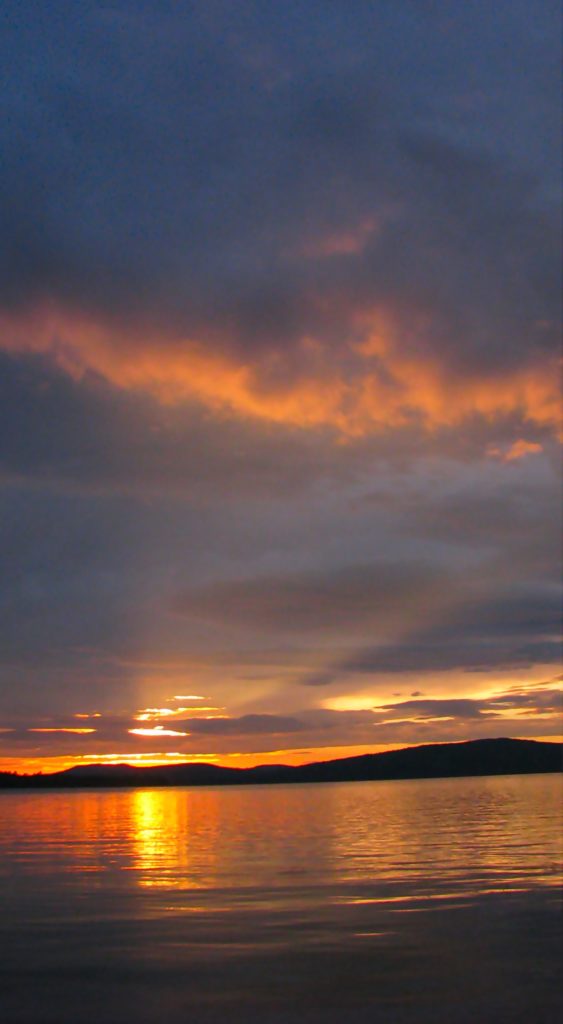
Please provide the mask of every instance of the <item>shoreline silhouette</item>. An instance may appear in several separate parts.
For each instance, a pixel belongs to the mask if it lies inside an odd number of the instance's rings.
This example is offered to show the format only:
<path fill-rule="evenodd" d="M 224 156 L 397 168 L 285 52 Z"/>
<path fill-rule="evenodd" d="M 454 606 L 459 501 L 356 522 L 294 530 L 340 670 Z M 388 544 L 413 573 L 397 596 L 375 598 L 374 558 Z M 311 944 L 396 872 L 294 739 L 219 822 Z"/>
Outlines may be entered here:
<path fill-rule="evenodd" d="M 432 744 L 292 766 L 286 765 L 263 765 L 242 769 L 190 762 L 180 764 L 143 767 L 132 766 L 126 763 L 111 765 L 90 764 L 77 766 L 56 773 L 27 775 L 0 771 L 0 789 L 36 789 L 125 787 L 130 788 L 177 786 L 239 785 L 371 781 L 384 781 L 448 777 L 549 773 L 563 771 L 563 743 L 495 737 L 454 743 Z"/>

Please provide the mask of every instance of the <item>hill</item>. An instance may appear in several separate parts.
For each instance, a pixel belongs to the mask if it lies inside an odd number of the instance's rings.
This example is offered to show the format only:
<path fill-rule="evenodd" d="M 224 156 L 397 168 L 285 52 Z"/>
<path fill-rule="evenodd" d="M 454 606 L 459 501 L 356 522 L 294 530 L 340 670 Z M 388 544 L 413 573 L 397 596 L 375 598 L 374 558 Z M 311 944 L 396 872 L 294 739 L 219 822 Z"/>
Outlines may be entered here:
<path fill-rule="evenodd" d="M 219 765 L 192 763 L 151 767 L 135 767 L 128 765 L 86 765 L 47 775 L 18 775 L 14 773 L 0 773 L 0 789 L 22 789 L 142 787 L 300 783 L 406 779 L 560 772 L 563 767 L 563 744 L 557 743 L 501 738 L 454 743 L 434 744 L 307 764 L 302 766 L 268 765 L 245 769 L 227 768 Z"/>

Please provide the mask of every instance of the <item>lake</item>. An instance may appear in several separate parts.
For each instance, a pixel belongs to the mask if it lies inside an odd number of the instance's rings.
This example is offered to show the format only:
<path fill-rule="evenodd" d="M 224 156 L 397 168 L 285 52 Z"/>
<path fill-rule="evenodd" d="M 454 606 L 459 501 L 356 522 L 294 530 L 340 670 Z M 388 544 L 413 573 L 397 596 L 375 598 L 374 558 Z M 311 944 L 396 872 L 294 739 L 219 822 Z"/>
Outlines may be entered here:
<path fill-rule="evenodd" d="M 8 1024 L 277 1024 L 343 1024 L 487 1021 L 544 1024 L 561 1020 L 559 958 L 561 951 L 562 777 L 545 775 L 408 781 L 186 789 L 24 792 L 0 793 L 0 1019 Z"/>

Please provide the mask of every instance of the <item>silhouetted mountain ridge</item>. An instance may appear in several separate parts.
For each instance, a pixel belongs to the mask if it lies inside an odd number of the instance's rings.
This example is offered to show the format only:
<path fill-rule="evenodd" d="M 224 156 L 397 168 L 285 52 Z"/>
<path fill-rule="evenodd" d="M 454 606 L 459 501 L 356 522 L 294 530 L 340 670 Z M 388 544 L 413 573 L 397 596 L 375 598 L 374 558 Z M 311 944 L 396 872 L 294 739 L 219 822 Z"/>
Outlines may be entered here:
<path fill-rule="evenodd" d="M 264 784 L 413 779 L 449 777 L 560 772 L 563 767 L 563 747 L 561 743 L 505 738 L 475 740 L 458 743 L 432 744 L 373 754 L 367 754 L 297 766 L 266 765 L 245 769 L 229 768 L 213 764 L 191 763 L 146 767 L 137 767 L 126 764 L 110 765 L 83 765 L 48 775 L 18 775 L 14 773 L 0 773 L 0 788 L 14 789 L 29 788 L 92 788 Z"/>

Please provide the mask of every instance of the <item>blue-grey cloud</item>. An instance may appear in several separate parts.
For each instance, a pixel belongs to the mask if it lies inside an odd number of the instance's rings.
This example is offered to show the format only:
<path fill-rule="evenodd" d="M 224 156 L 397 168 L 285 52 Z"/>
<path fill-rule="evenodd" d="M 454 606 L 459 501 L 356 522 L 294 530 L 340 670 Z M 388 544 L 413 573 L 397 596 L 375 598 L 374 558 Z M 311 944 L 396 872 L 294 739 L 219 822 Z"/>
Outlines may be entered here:
<path fill-rule="evenodd" d="M 439 9 L 417 13 L 409 3 L 358 8 L 351 17 L 346 4 L 332 3 L 330 15 L 311 3 L 284 10 L 282 32 L 278 4 L 247 5 L 244 20 L 222 3 L 209 14 L 198 8 L 120 2 L 109 9 L 94 2 L 75 5 L 56 0 L 47 17 L 40 5 L 7 3 L 3 58 L 8 83 L 3 124 L 2 301 L 8 311 L 46 301 L 177 335 L 198 337 L 205 346 L 238 352 L 259 365 L 264 386 L 305 373 L 299 343 L 308 336 L 321 338 L 342 364 L 349 342 L 360 338 L 351 314 L 381 306 L 395 310 L 405 352 L 414 347 L 455 367 L 489 371 L 539 361 L 555 343 L 559 301 L 557 218 L 553 212 L 550 135 L 526 117 L 527 146 L 514 145 L 524 110 L 541 108 L 546 122 L 557 119 L 556 12 L 547 0 L 533 18 L 542 28 L 531 32 L 526 7 L 513 4 L 491 19 L 488 4 L 480 2 L 471 17 L 457 4 L 449 24 Z M 333 241 L 373 222 L 361 247 Z M 519 62 L 506 61 L 507 45 L 518 45 Z"/>
<path fill-rule="evenodd" d="M 184 723 L 188 726 L 191 732 L 202 735 L 248 735 L 269 734 L 273 735 L 298 732 L 304 729 L 304 724 L 294 717 L 265 714 L 250 714 L 235 718 L 220 717 L 212 718 L 191 719 Z"/>
<path fill-rule="evenodd" d="M 398 560 L 392 563 L 383 561 L 369 565 L 348 566 L 327 572 L 309 573 L 232 581 L 178 594 L 174 601 L 173 608 L 184 615 L 230 622 L 246 627 L 297 632 L 345 628 L 350 631 L 384 628 L 423 604 L 426 596 L 448 576 L 436 567 L 415 562 L 403 563 Z"/>

